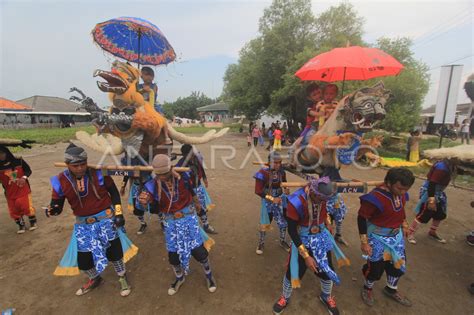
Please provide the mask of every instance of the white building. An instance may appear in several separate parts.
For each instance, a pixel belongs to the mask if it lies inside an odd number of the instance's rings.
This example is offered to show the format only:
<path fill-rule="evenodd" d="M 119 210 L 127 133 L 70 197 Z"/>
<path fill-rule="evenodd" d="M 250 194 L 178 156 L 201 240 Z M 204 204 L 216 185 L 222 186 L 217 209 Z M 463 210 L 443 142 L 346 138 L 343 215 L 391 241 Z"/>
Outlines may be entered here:
<path fill-rule="evenodd" d="M 72 125 L 83 124 L 87 124 L 91 122 L 91 117 L 89 113 L 82 109 L 78 110 L 78 104 L 69 100 L 57 97 L 41 96 L 34 96 L 14 102 L 4 99 L 0 100 L 4 106 L 0 106 L 0 128 L 9 129 L 34 128 L 43 127 L 47 128 L 58 127 L 68 127 Z"/>

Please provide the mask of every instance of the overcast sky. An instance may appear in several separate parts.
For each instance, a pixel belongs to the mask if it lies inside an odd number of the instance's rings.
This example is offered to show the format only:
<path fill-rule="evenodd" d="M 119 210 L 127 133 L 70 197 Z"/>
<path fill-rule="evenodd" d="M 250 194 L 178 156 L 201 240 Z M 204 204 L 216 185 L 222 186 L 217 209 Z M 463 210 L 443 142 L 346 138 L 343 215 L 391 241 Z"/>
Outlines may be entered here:
<path fill-rule="evenodd" d="M 193 91 L 201 91 L 212 98 L 221 95 L 223 83 L 222 77 L 228 64 L 237 62 L 239 51 L 244 44 L 258 35 L 258 20 L 271 1 L 77 1 L 0 1 L 0 74 L 0 96 L 16 101 L 36 94 L 69 98 L 68 89 L 73 86 L 79 87 L 104 107 L 109 103 L 104 93 L 99 91 L 92 76 L 93 70 L 99 68 L 107 70 L 114 59 L 93 43 L 90 33 L 95 24 L 118 16 L 137 16 L 151 21 L 162 30 L 178 55 L 178 61 L 170 65 L 155 68 L 159 90 L 159 102 L 172 101 L 188 95 Z M 453 63 L 464 65 L 462 83 L 473 70 L 473 5 L 473 1 L 353 1 L 356 9 L 366 20 L 364 40 L 372 44 L 379 36 L 408 36 L 414 39 L 415 56 L 430 66 L 431 81 L 430 90 L 424 102 L 425 107 L 435 103 L 441 65 Z M 313 13 L 317 15 L 341 1 L 313 1 Z M 468 102 L 467 97 L 460 87 L 458 102 Z"/>

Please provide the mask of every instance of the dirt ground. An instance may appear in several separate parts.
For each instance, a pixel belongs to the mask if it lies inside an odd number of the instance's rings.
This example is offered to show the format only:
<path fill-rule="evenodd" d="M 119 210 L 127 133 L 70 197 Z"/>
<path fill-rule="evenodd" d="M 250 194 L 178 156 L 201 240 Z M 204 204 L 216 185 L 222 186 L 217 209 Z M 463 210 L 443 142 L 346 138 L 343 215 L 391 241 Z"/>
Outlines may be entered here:
<path fill-rule="evenodd" d="M 211 222 L 220 233 L 214 237 L 216 244 L 210 256 L 218 287 L 215 294 L 207 292 L 202 270 L 196 262 L 192 262 L 192 271 L 177 295 L 171 297 L 167 295 L 168 286 L 174 278 L 168 265 L 163 236 L 156 216 L 149 218 L 149 228 L 145 234 L 137 236 L 138 222 L 131 213 L 126 213 L 126 226 L 130 238 L 139 248 L 139 254 L 127 264 L 128 274 L 133 290 L 130 296 L 123 298 L 119 296 L 119 284 L 111 266 L 104 272 L 105 284 L 85 296 L 78 297 L 73 293 L 84 283 L 85 277 L 56 277 L 52 274 L 68 243 L 75 218 L 67 206 L 61 216 L 47 219 L 39 208 L 48 204 L 50 196 L 49 177 L 59 172 L 53 165 L 53 161 L 61 161 L 66 144 L 37 147 L 21 153 L 33 169 L 31 180 L 34 204 L 38 210 L 39 230 L 16 235 L 16 226 L 9 216 L 4 198 L 0 198 L 0 310 L 16 308 L 18 314 L 122 314 L 149 314 L 156 313 L 179 314 L 271 314 L 272 306 L 281 293 L 281 283 L 288 255 L 278 245 L 278 234 L 276 228 L 268 234 L 264 256 L 255 255 L 260 202 L 253 192 L 253 175 L 259 168 L 252 163 L 256 156 L 251 156 L 244 168 L 238 169 L 248 152 L 245 136 L 230 134 L 212 143 L 219 146 L 214 155 L 216 161 L 213 166 L 210 144 L 198 146 L 206 159 L 209 181 L 209 191 L 217 208 L 209 214 Z M 360 297 L 362 282 L 361 268 L 363 261 L 359 247 L 356 219 L 358 204 L 358 194 L 344 195 L 350 209 L 344 224 L 344 234 L 351 246 L 341 248 L 351 260 L 352 266 L 337 270 L 343 282 L 334 291 L 341 314 L 474 314 L 474 298 L 465 290 L 469 283 L 474 282 L 474 249 L 465 244 L 465 236 L 474 226 L 474 210 L 468 206 L 474 198 L 471 192 L 450 187 L 446 190 L 449 200 L 449 218 L 441 225 L 440 232 L 449 242 L 445 245 L 434 242 L 427 237 L 428 226 L 423 226 L 418 233 L 418 245 L 407 244 L 407 273 L 399 283 L 400 290 L 411 298 L 414 304 L 411 308 L 400 306 L 383 296 L 381 290 L 385 284 L 384 277 L 375 287 L 376 304 L 371 308 L 364 305 Z M 285 312 L 289 314 L 304 314 L 325 313 L 323 306 L 317 299 L 320 289 L 316 278 L 308 273 L 302 283 L 302 288 L 294 291 L 291 303 Z M 386 171 L 381 169 L 363 171 L 350 167 L 342 171 L 343 177 L 364 180 L 382 180 Z M 408 205 L 407 214 L 411 221 L 421 180 L 417 179 L 411 191 L 412 198 Z M 224 144 L 236 147 L 236 157 L 226 162 L 236 170 L 227 168 L 220 157 L 231 155 L 231 151 L 222 149 Z M 89 151 L 91 162 L 97 162 L 100 154 Z M 264 157 L 268 152 L 260 147 L 256 149 Z M 288 179 L 297 179 L 292 175 Z"/>

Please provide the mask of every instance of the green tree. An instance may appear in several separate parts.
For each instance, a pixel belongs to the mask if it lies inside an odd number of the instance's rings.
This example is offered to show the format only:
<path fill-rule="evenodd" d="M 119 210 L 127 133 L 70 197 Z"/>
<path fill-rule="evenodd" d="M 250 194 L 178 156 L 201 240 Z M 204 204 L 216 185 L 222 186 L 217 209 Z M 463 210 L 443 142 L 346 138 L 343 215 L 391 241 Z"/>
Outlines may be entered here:
<path fill-rule="evenodd" d="M 175 117 L 173 103 L 165 102 L 162 107 L 163 108 L 163 112 L 166 118 L 169 119 L 173 119 L 174 115 Z"/>
<path fill-rule="evenodd" d="M 240 52 L 238 63 L 229 66 L 224 77 L 224 85 L 223 98 L 230 103 L 232 111 L 245 115 L 252 120 L 257 118 L 266 110 L 273 114 L 281 114 L 286 117 L 290 128 L 298 122 L 304 123 L 306 114 L 305 105 L 305 87 L 310 82 L 303 82 L 293 74 L 312 57 L 337 47 L 344 47 L 348 44 L 367 46 L 362 40 L 364 21 L 351 4 L 343 3 L 330 8 L 316 17 L 312 14 L 310 0 L 273 0 L 272 4 L 266 9 L 259 23 L 259 36 L 245 45 Z M 376 46 L 395 57 L 406 67 L 399 76 L 383 78 L 385 84 L 395 96 L 387 107 L 387 117 L 382 127 L 395 132 L 410 130 L 417 123 L 422 101 L 428 89 L 428 77 L 426 65 L 414 59 L 410 46 L 411 42 L 406 38 L 382 38 L 377 41 Z M 367 81 L 345 81 L 345 93 L 373 84 L 381 79 Z M 341 87 L 342 83 L 337 81 L 337 86 Z"/>
<path fill-rule="evenodd" d="M 171 119 L 175 116 L 192 119 L 200 119 L 196 109 L 203 106 L 208 105 L 215 103 L 215 100 L 211 99 L 201 92 L 194 91 L 189 96 L 182 98 L 183 97 L 178 98 L 175 102 L 171 103 L 166 103 L 162 106 L 166 117 Z"/>
<path fill-rule="evenodd" d="M 317 40 L 320 52 L 324 52 L 337 47 L 344 47 L 348 44 L 353 45 L 365 45 L 362 39 L 363 31 L 364 19 L 360 16 L 352 4 L 346 3 L 342 3 L 338 5 L 330 7 L 328 10 L 320 14 L 317 19 L 316 27 Z"/>
<path fill-rule="evenodd" d="M 287 66 L 285 72 L 282 76 L 282 84 L 272 94 L 272 101 L 269 110 L 272 113 L 280 113 L 289 119 L 289 123 L 294 122 L 299 122 L 304 124 L 306 118 L 305 97 L 305 88 L 309 82 L 303 82 L 293 74 L 304 65 L 308 60 L 317 55 L 337 47 L 343 47 L 350 43 L 352 45 L 363 45 L 362 37 L 364 20 L 357 13 L 351 4 L 344 3 L 333 7 L 322 13 L 315 19 L 314 26 L 314 42 L 307 43 L 305 47 L 288 60 Z M 355 84 L 346 82 L 351 89 Z"/>
<path fill-rule="evenodd" d="M 387 77 L 382 79 L 386 88 L 390 89 L 393 97 L 386 106 L 387 115 L 380 125 L 383 129 L 397 133 L 399 132 L 412 130 L 418 124 L 423 100 L 429 88 L 429 81 L 428 66 L 422 62 L 415 59 L 410 48 L 412 41 L 407 37 L 393 39 L 387 38 L 380 38 L 377 42 L 377 47 L 389 54 L 395 58 L 404 65 L 404 70 L 397 77 Z"/>
<path fill-rule="evenodd" d="M 272 103 L 272 93 L 283 85 L 283 76 L 287 70 L 287 66 L 291 60 L 307 46 L 315 46 L 315 19 L 311 10 L 311 4 L 309 0 L 274 0 L 271 6 L 265 10 L 259 24 L 260 35 L 255 39 L 249 42 L 240 52 L 238 64 L 229 66 L 224 77 L 224 96 L 230 103 L 232 108 L 235 112 L 244 114 L 250 119 L 258 118 Z"/>
<path fill-rule="evenodd" d="M 261 47 L 261 39 L 257 38 L 249 42 L 240 52 L 239 63 L 230 65 L 227 69 L 224 76 L 224 90 L 223 99 L 230 103 L 230 107 L 231 111 L 237 114 L 243 114 L 248 118 L 252 120 L 257 119 L 267 106 L 269 101 L 265 96 L 261 82 L 265 80 L 265 72 L 260 68 L 260 64 L 255 61 L 260 53 Z"/>

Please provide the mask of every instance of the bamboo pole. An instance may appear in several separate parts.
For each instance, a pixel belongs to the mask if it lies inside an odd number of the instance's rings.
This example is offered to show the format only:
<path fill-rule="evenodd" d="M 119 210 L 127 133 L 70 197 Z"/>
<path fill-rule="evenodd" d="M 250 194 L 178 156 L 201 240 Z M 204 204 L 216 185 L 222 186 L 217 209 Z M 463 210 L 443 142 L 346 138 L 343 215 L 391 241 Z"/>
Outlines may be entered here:
<path fill-rule="evenodd" d="M 103 170 L 120 171 L 146 171 L 151 172 L 154 170 L 153 167 L 149 166 L 134 166 L 112 165 L 100 165 L 88 164 L 88 168 L 89 167 L 93 169 Z M 190 170 L 190 168 L 188 167 L 173 167 L 173 171 L 174 170 L 178 172 L 186 172 Z M 67 167 L 67 164 L 63 162 L 55 162 L 54 165 L 56 167 Z"/>
<path fill-rule="evenodd" d="M 252 164 L 255 165 L 265 166 L 269 166 L 269 163 L 267 162 L 263 162 L 253 161 Z M 289 164 L 290 163 L 284 162 L 282 160 L 282 166 L 288 166 Z"/>
<path fill-rule="evenodd" d="M 352 182 L 337 182 L 333 183 L 336 187 L 347 188 L 351 188 L 369 186 L 378 186 L 383 184 L 383 181 L 375 181 L 361 182 L 356 181 Z M 283 182 L 282 184 L 281 182 L 281 187 L 294 187 L 292 188 L 298 187 L 302 187 L 306 186 L 309 182 Z"/>

